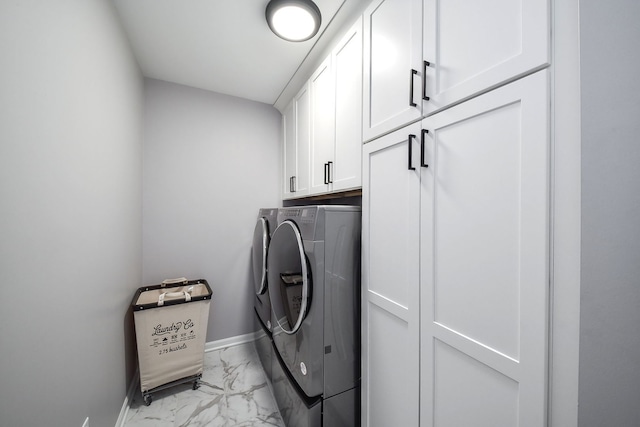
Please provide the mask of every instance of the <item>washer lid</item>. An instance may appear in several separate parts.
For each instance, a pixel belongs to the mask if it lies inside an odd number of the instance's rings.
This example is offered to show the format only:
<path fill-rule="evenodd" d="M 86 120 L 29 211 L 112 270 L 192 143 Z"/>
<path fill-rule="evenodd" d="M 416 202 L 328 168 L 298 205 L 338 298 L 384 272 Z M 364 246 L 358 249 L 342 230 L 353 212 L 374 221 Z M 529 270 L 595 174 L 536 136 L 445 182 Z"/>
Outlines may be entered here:
<path fill-rule="evenodd" d="M 253 235 L 252 256 L 253 275 L 254 281 L 255 291 L 257 295 L 261 295 L 265 293 L 267 289 L 267 276 L 266 272 L 267 264 L 267 255 L 269 243 L 269 228 L 268 223 L 263 216 L 257 220 Z"/>
<path fill-rule="evenodd" d="M 310 307 L 311 287 L 311 281 L 310 272 L 304 251 L 301 235 L 295 223 L 290 220 L 284 220 L 272 235 L 268 265 L 269 295 L 273 314 L 280 328 L 287 334 L 293 334 L 298 331 Z"/>

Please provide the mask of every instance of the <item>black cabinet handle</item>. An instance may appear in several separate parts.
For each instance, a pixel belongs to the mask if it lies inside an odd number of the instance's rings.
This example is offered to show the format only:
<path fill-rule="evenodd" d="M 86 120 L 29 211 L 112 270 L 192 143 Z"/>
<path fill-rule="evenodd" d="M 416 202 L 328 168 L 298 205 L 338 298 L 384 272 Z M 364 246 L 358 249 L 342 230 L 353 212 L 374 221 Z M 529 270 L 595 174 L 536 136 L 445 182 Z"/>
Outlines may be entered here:
<path fill-rule="evenodd" d="M 327 170 L 328 182 L 329 184 L 333 183 L 331 176 L 331 169 L 333 162 L 331 161 L 330 160 L 327 164 Z"/>
<path fill-rule="evenodd" d="M 413 76 L 417 74 L 419 72 L 415 71 L 417 70 L 411 69 L 410 76 L 410 86 L 409 101 L 409 105 L 413 107 L 417 107 L 417 105 L 414 101 L 413 97 L 414 87 L 414 80 Z"/>
<path fill-rule="evenodd" d="M 423 82 L 422 89 L 422 98 L 427 101 L 430 99 L 426 94 L 426 75 L 427 67 L 430 66 L 430 62 L 426 61 L 423 61 L 423 75 L 422 84 Z"/>
<path fill-rule="evenodd" d="M 428 167 L 424 159 L 425 155 L 425 135 L 430 132 L 426 129 L 422 129 L 421 140 L 421 167 Z"/>
<path fill-rule="evenodd" d="M 328 163 L 324 163 L 324 180 L 323 180 L 325 185 L 329 183 L 328 178 Z"/>
<path fill-rule="evenodd" d="M 290 191 L 291 193 L 295 192 L 295 176 L 291 176 L 290 179 Z"/>
<path fill-rule="evenodd" d="M 416 135 L 410 134 L 408 137 L 408 170 L 415 170 L 415 169 L 412 165 L 412 143 L 413 141 L 416 137 Z"/>

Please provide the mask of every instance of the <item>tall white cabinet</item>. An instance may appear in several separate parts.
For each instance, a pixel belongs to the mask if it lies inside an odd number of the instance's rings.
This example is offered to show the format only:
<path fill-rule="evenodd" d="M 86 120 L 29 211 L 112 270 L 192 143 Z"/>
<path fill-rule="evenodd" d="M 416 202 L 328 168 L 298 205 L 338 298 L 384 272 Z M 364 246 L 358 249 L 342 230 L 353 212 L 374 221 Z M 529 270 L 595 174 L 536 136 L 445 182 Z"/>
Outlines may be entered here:
<path fill-rule="evenodd" d="M 404 420 L 401 425 L 441 426 L 476 425 L 499 427 L 544 425 L 546 405 L 549 230 L 549 173 L 548 72 L 542 71 L 470 100 L 370 142 L 364 146 L 363 219 L 363 419 L 366 426 L 384 426 L 394 419 Z"/>
<path fill-rule="evenodd" d="M 413 425 L 427 427 L 468 426 L 545 426 L 546 418 L 548 364 L 550 167 L 549 88 L 549 5 L 547 0 L 475 2 L 376 0 L 365 10 L 363 147 L 363 394 L 363 426 Z"/>

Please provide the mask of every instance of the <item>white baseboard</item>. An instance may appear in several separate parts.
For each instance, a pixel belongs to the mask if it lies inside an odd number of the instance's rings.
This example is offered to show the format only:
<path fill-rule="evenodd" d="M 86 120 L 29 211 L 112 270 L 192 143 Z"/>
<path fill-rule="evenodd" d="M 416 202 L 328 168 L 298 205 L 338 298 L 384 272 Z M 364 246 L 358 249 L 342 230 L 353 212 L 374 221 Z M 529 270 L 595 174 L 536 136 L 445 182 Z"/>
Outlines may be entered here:
<path fill-rule="evenodd" d="M 246 334 L 215 341 L 205 343 L 205 352 L 208 352 L 224 348 L 242 344 L 255 341 L 258 336 L 258 332 L 254 332 L 252 333 Z"/>
<path fill-rule="evenodd" d="M 137 369 L 132 381 L 130 385 L 119 415 L 115 427 L 125 427 L 126 418 L 135 394 L 139 384 L 139 370 Z"/>
<path fill-rule="evenodd" d="M 209 352 L 250 342 L 253 342 L 259 335 L 263 331 L 261 331 L 251 333 L 214 341 L 205 343 L 205 352 Z M 139 371 L 137 370 L 130 385 L 118 418 L 115 427 L 125 427 L 125 422 L 130 406 L 139 383 Z"/>

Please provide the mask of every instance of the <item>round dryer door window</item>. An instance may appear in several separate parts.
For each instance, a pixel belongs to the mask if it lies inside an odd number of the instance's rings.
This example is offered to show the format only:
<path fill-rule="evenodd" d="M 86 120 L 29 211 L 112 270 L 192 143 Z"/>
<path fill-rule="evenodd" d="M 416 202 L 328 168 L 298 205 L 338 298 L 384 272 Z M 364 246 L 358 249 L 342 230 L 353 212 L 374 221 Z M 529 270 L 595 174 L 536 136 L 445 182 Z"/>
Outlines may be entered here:
<path fill-rule="evenodd" d="M 299 230 L 294 222 L 287 220 L 280 224 L 272 236 L 270 246 L 270 252 L 268 262 L 269 295 L 274 316 L 280 328 L 287 334 L 294 334 L 299 328 L 306 315 L 309 305 L 309 301 L 311 294 L 311 284 L 310 271 L 307 263 L 302 240 Z"/>
<path fill-rule="evenodd" d="M 269 244 L 269 231 L 267 221 L 263 218 L 259 218 L 257 222 L 254 230 L 252 250 L 252 257 L 253 275 L 256 294 L 260 295 L 264 294 L 267 288 L 267 276 L 266 272 L 267 262 L 267 252 Z"/>

